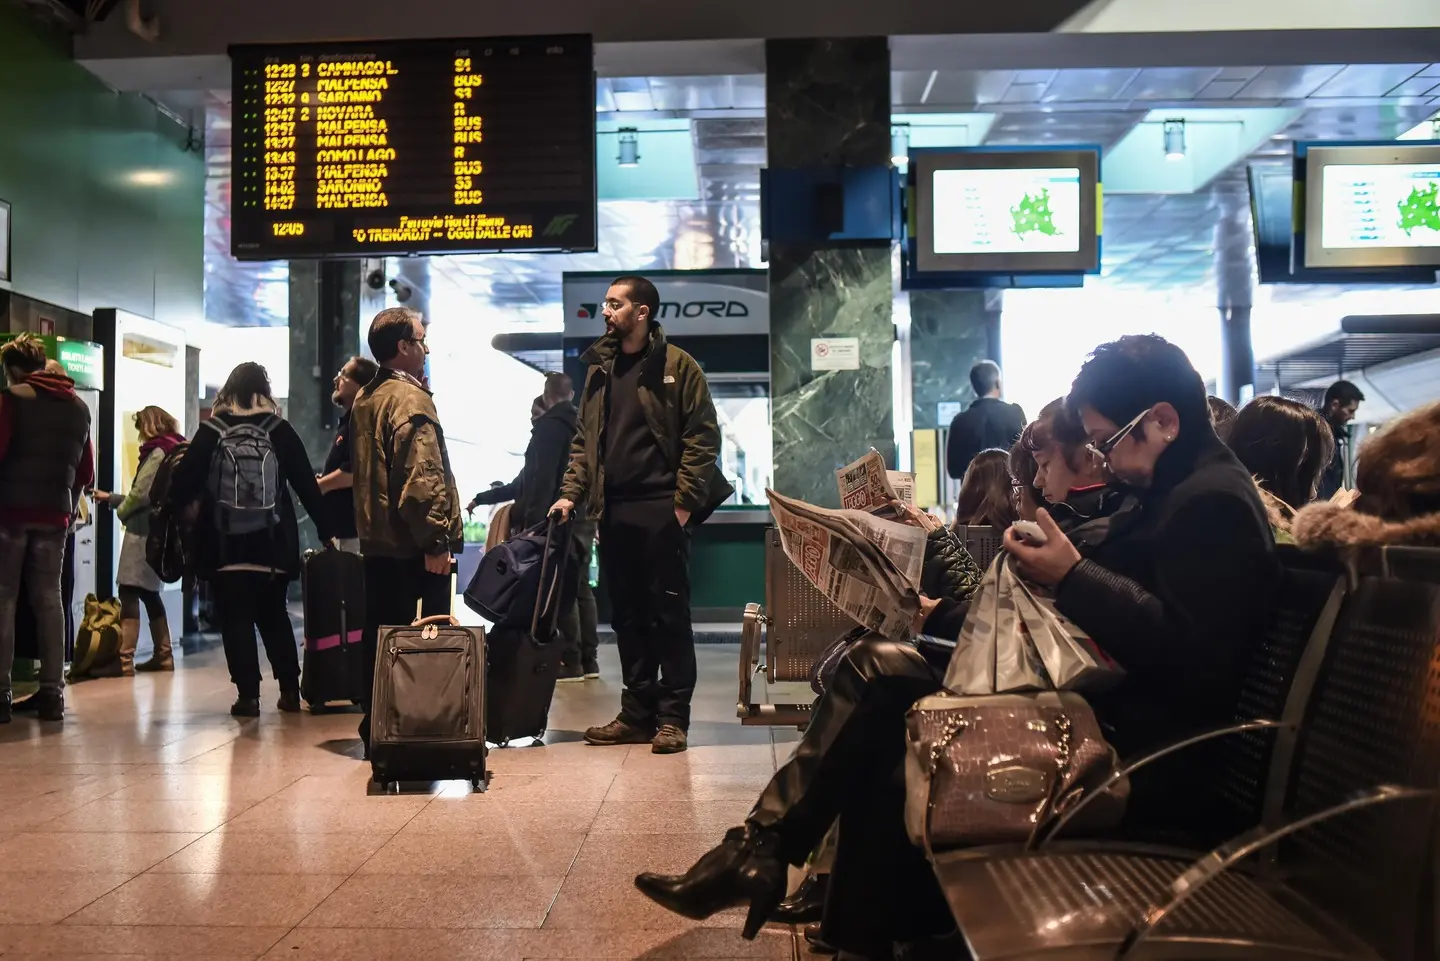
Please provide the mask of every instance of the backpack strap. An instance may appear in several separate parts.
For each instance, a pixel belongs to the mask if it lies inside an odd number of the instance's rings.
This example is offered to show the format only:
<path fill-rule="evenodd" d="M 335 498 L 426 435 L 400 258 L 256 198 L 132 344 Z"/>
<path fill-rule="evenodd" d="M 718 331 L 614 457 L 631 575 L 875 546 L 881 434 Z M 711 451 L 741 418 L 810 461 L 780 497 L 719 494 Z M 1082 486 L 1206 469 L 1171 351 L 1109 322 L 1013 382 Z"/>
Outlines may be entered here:
<path fill-rule="evenodd" d="M 267 434 L 272 434 L 279 426 L 282 422 L 282 418 L 277 414 L 272 413 L 265 418 L 259 425 Z"/>

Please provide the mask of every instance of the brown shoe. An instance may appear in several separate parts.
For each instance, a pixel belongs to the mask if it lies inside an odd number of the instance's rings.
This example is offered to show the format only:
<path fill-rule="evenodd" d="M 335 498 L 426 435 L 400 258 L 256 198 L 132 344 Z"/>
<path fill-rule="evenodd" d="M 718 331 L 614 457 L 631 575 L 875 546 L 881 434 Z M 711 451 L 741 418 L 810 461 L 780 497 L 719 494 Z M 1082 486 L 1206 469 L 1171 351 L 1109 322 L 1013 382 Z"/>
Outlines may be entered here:
<path fill-rule="evenodd" d="M 652 739 L 650 732 L 637 727 L 618 717 L 605 725 L 591 728 L 584 733 L 584 739 L 588 744 L 607 746 L 613 745 L 650 743 Z"/>
<path fill-rule="evenodd" d="M 687 748 L 687 733 L 674 725 L 666 724 L 661 726 L 659 730 L 651 741 L 653 754 L 672 754 L 684 752 Z"/>

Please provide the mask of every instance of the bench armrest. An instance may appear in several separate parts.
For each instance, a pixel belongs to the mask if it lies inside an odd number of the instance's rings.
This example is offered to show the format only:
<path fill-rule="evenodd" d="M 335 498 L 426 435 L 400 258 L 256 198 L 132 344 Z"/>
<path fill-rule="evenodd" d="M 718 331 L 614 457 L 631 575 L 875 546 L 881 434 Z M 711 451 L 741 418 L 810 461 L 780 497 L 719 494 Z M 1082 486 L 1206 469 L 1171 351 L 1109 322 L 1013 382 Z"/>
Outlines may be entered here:
<path fill-rule="evenodd" d="M 1195 745 L 1228 736 L 1251 732 L 1293 727 L 1289 722 L 1262 719 L 1256 719 L 1199 733 L 1168 745 L 1123 765 L 1093 790 L 1087 793 L 1076 803 L 1057 816 L 1052 809 L 1038 819 L 1025 848 L 1026 851 L 1033 851 L 1043 847 L 1095 799 L 1112 791 L 1132 774 L 1154 762 Z"/>
<path fill-rule="evenodd" d="M 745 606 L 741 636 L 741 645 L 738 669 L 739 679 L 737 705 L 737 717 L 743 718 L 749 716 L 752 703 L 753 677 L 759 656 L 762 630 L 765 619 L 762 606 L 753 602 Z"/>
<path fill-rule="evenodd" d="M 1206 885 L 1239 861 L 1287 836 L 1353 811 L 1394 801 L 1433 798 L 1437 792 L 1433 790 L 1410 788 L 1393 785 L 1382 785 L 1335 806 L 1293 821 L 1279 828 L 1267 831 L 1263 825 L 1245 832 L 1203 857 L 1172 883 L 1172 898 L 1165 904 L 1151 907 L 1126 936 L 1116 956 L 1116 961 L 1122 961 L 1168 917 Z"/>

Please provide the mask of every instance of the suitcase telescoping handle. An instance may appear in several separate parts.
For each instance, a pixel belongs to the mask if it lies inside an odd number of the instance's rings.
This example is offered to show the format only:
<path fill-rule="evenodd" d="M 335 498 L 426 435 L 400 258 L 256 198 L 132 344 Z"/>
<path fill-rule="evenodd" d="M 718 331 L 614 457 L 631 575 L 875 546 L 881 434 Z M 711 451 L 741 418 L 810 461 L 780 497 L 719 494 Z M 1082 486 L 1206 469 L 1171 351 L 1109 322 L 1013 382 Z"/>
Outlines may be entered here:
<path fill-rule="evenodd" d="M 433 628 L 442 622 L 448 626 L 459 626 L 460 621 L 450 614 L 439 614 L 417 619 L 411 623 L 412 628 L 418 627 L 423 629 L 422 636 L 433 638 L 438 632 Z"/>
<path fill-rule="evenodd" d="M 567 519 L 558 511 L 553 511 L 547 515 L 546 532 L 546 541 L 541 560 L 541 568 L 538 591 L 530 628 L 530 636 L 538 641 L 538 629 L 541 612 L 552 604 L 560 587 L 562 579 L 560 571 L 556 572 L 548 591 L 546 589 L 546 569 L 545 565 L 551 554 L 551 545 L 556 527 Z M 556 566 L 563 567 L 563 560 Z"/>

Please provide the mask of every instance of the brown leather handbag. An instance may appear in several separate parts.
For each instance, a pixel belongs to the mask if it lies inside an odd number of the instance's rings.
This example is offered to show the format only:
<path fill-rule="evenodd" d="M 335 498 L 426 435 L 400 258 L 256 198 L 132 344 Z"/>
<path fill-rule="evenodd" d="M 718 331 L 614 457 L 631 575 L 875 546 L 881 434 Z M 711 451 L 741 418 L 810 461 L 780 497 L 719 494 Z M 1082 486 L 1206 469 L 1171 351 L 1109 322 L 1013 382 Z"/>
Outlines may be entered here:
<path fill-rule="evenodd" d="M 1025 842 L 1041 820 L 1064 812 L 1088 792 L 1103 784 L 1119 766 L 1116 754 L 1103 737 L 1093 711 L 1080 695 L 1065 690 L 973 696 L 962 696 L 946 692 L 919 699 L 907 715 L 906 826 L 912 842 L 931 851 L 979 845 Z M 1075 829 L 1093 832 L 1115 826 L 1123 813 L 1128 786 L 1121 784 L 1076 817 Z"/>

